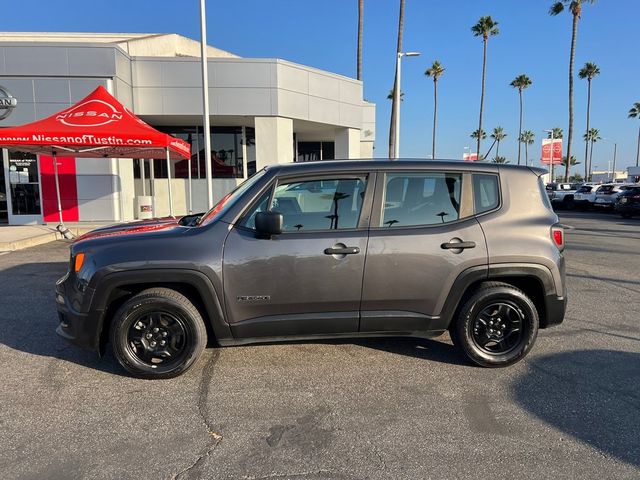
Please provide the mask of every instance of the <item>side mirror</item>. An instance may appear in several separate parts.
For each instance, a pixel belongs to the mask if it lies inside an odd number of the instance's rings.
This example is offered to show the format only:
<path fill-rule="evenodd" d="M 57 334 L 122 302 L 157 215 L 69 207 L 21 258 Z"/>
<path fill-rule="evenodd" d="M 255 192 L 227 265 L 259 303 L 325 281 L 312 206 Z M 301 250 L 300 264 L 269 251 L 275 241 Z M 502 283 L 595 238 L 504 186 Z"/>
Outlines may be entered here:
<path fill-rule="evenodd" d="M 283 217 L 281 213 L 268 211 L 270 212 L 260 212 L 256 214 L 255 221 L 256 230 L 260 235 L 268 236 L 277 235 L 282 233 L 283 223 Z"/>

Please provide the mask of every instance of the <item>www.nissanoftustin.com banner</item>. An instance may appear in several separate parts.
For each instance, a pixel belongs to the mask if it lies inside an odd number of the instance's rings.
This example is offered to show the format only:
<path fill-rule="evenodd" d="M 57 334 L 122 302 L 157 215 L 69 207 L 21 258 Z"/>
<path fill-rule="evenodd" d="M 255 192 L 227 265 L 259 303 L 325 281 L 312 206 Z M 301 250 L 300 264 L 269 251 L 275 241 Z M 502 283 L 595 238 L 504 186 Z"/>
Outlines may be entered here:
<path fill-rule="evenodd" d="M 563 143 L 562 139 L 553 139 L 553 146 L 551 139 L 542 139 L 542 152 L 541 163 L 546 165 L 550 165 L 551 153 L 553 150 L 553 165 L 562 165 L 562 159 Z"/>

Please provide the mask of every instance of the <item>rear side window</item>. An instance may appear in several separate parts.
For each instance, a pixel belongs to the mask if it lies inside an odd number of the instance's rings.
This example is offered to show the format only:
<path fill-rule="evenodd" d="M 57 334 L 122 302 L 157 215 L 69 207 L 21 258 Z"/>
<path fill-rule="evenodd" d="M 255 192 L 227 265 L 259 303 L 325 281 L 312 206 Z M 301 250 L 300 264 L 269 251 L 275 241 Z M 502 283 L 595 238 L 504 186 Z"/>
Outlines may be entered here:
<path fill-rule="evenodd" d="M 385 175 L 385 185 L 383 209 L 379 226 L 392 228 L 412 226 L 441 224 L 458 220 L 460 215 L 460 207 L 462 174 L 437 172 L 406 173 L 389 173 Z"/>
<path fill-rule="evenodd" d="M 474 195 L 475 213 L 480 214 L 494 209 L 498 207 L 500 202 L 498 182 L 498 178 L 496 175 L 488 174 L 473 174 L 473 183 Z"/>

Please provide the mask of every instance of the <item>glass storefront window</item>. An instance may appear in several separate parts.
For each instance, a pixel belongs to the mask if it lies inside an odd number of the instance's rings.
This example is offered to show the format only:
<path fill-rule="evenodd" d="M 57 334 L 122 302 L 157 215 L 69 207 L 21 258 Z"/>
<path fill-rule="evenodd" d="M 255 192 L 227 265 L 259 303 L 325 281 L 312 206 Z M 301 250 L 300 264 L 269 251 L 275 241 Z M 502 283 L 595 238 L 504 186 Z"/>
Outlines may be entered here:
<path fill-rule="evenodd" d="M 255 133 L 255 129 L 251 127 L 246 127 L 245 130 L 246 147 L 247 165 L 247 176 L 250 177 L 256 173 L 256 150 Z"/>
<path fill-rule="evenodd" d="M 315 141 L 299 141 L 297 144 L 297 162 L 303 162 L 325 160 L 335 159 L 335 142 Z"/>
<path fill-rule="evenodd" d="M 211 127 L 211 133 L 210 137 L 212 170 L 213 178 L 244 178 L 243 160 L 242 127 Z M 206 172 L 204 143 L 204 133 L 202 127 L 197 126 L 189 127 L 168 127 L 158 126 L 156 129 L 187 141 L 191 146 L 191 174 L 193 179 L 206 178 Z M 172 178 L 188 178 L 188 160 L 176 160 L 172 162 Z M 167 178 L 166 161 L 163 157 L 162 159 L 154 159 L 154 178 Z M 139 162 L 134 162 L 134 178 L 140 178 L 140 171 Z M 255 159 L 255 133 L 254 136 L 252 153 Z M 148 170 L 145 176 L 149 176 Z"/>
<path fill-rule="evenodd" d="M 41 212 L 41 207 L 38 172 L 38 163 L 35 155 L 21 152 L 9 151 L 9 172 L 8 170 L 12 210 L 12 215 L 39 215 Z"/>

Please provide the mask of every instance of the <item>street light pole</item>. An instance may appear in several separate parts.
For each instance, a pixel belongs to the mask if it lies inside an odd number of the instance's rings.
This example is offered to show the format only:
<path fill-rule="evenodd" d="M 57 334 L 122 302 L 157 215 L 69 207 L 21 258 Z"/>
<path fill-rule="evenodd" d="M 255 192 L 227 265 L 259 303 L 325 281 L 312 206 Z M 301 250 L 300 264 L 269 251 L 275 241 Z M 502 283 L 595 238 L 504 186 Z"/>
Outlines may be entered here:
<path fill-rule="evenodd" d="M 554 150 L 554 134 L 553 129 L 549 130 L 544 130 L 545 133 L 549 133 L 550 135 L 551 142 L 550 146 L 549 167 L 550 179 L 551 183 L 554 183 L 554 164 L 553 160 Z"/>
<path fill-rule="evenodd" d="M 420 52 L 398 52 L 396 60 L 396 87 L 394 91 L 394 124 L 395 138 L 393 159 L 398 159 L 400 154 L 400 112 L 401 90 L 401 58 L 404 56 L 411 57 L 420 55 Z"/>
<path fill-rule="evenodd" d="M 614 183 L 615 183 L 616 171 L 615 172 L 616 166 L 617 147 L 617 143 L 618 142 L 614 143 L 614 149 L 613 162 L 612 175 L 611 182 Z"/>
<path fill-rule="evenodd" d="M 201 59 L 202 81 L 203 120 L 203 129 L 205 157 L 205 166 L 207 189 L 207 201 L 208 209 L 213 208 L 213 197 L 212 174 L 211 156 L 210 133 L 209 103 L 208 86 L 208 62 L 206 32 L 206 23 L 205 0 L 200 0 L 201 40 Z"/>

